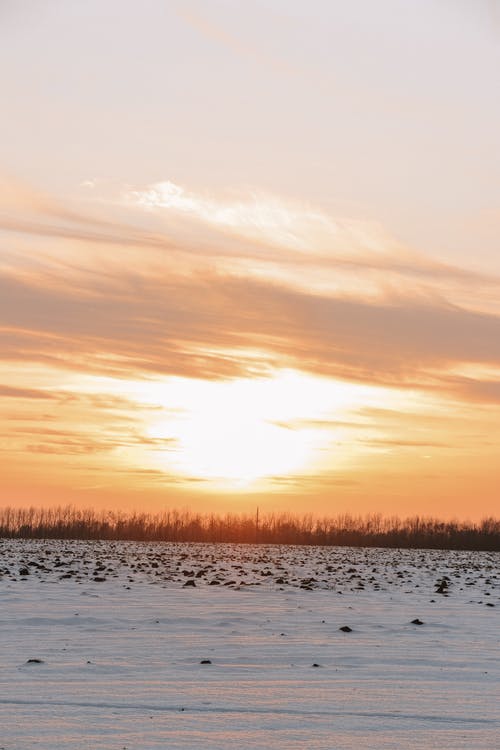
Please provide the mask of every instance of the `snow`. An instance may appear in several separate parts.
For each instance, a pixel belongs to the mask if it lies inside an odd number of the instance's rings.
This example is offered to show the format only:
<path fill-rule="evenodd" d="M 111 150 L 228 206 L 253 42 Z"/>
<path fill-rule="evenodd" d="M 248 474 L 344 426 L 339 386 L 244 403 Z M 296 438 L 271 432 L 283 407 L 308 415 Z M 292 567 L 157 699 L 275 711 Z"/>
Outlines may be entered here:
<path fill-rule="evenodd" d="M 295 748 L 414 750 L 434 748 L 488 750 L 498 747 L 500 683 L 500 554 L 486 553 L 299 547 L 1 540 L 0 553 L 0 748 L 7 750 L 145 750 L 201 748 L 205 750 Z M 445 575 L 448 584 L 445 594 L 434 593 Z M 338 629 L 346 624 L 353 629 L 347 634 Z M 18 574 L 26 566 L 30 575 Z"/>

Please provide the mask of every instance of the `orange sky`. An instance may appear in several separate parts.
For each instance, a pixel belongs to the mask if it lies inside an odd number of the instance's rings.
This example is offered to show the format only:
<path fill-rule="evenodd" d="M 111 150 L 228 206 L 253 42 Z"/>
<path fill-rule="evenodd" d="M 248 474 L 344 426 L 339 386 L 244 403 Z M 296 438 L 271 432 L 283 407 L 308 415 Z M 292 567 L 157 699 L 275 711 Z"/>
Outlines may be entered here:
<path fill-rule="evenodd" d="M 4 5 L 0 73 L 11 94 L 0 150 L 0 383 L 2 504 L 74 504 L 154 510 L 175 506 L 206 510 L 283 509 L 321 514 L 379 512 L 477 519 L 498 514 L 500 421 L 500 165 L 495 141 L 500 131 L 499 79 L 499 28 L 494 3 L 422 2 L 417 15 L 404 1 L 325 3 L 280 2 L 248 7 L 240 14 L 225 0 L 179 4 L 88 1 L 84 3 Z"/>

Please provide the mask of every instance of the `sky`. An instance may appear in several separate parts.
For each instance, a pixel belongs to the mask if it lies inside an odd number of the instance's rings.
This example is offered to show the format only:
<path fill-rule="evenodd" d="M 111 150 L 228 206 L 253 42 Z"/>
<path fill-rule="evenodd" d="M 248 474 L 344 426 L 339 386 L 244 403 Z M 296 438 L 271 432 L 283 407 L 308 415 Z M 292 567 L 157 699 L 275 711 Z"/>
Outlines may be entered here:
<path fill-rule="evenodd" d="M 0 501 L 4 505 L 74 505 L 154 511 L 172 507 L 211 512 L 289 511 L 319 515 L 378 513 L 478 520 L 498 513 L 500 503 L 500 0 L 349 0 L 257 0 L 241 4 L 226 0 L 2 0 L 0 7 L 0 83 L 4 108 L 0 122 Z"/>

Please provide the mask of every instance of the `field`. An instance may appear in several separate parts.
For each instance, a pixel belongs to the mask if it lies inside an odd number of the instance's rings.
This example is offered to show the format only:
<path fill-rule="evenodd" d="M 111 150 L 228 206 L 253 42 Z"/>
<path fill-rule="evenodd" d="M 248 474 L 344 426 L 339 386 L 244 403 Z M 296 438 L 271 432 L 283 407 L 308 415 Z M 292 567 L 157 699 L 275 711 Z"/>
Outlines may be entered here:
<path fill-rule="evenodd" d="M 341 750 L 360 748 L 392 750 L 431 748 L 489 750 L 498 746 L 500 679 L 500 553 L 280 546 L 0 540 L 0 749 L 5 750 L 166 750 L 200 748 L 204 750 L 294 748 Z"/>

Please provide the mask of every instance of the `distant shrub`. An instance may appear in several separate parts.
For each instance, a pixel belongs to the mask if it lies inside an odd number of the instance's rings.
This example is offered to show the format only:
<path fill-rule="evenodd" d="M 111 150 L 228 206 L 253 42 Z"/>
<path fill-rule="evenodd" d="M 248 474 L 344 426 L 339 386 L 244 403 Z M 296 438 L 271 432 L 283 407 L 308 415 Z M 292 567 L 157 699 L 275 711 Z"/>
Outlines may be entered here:
<path fill-rule="evenodd" d="M 152 541 L 249 543 L 387 547 L 398 548 L 431 548 L 499 551 L 500 547 L 500 519 L 486 518 L 478 523 L 442 520 L 417 516 L 402 519 L 374 514 L 359 516 L 344 514 L 333 517 L 315 518 L 309 514 L 302 515 L 268 513 L 258 517 L 247 514 L 201 514 L 183 510 L 172 509 L 153 514 L 132 512 L 110 511 L 99 512 L 91 509 L 80 509 L 69 505 L 49 508 L 0 508 L 0 537 Z"/>

